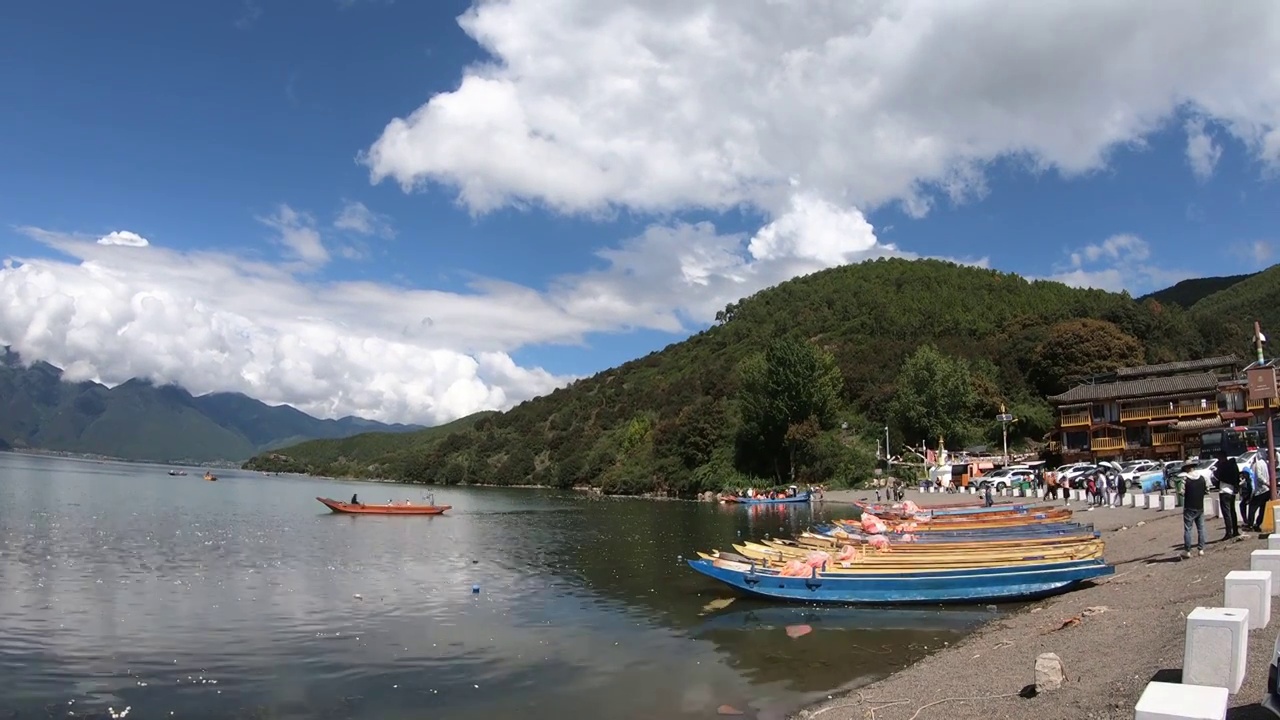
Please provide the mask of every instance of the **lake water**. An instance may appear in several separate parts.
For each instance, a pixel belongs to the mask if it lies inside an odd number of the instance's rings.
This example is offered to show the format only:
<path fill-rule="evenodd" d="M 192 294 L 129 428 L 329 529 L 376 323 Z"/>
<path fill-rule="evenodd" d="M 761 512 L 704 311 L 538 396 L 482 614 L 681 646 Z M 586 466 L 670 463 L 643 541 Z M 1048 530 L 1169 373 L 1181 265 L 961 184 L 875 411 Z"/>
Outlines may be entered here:
<path fill-rule="evenodd" d="M 455 507 L 443 517 L 355 517 L 330 514 L 314 497 L 421 500 L 423 488 L 220 471 L 216 484 L 192 475 L 171 478 L 164 467 L 0 454 L 0 717 L 91 716 L 128 707 L 136 718 L 506 718 L 711 718 L 722 703 L 742 709 L 748 718 L 777 718 L 831 691 L 884 676 L 983 621 L 985 612 L 815 610 L 737 600 L 720 611 L 704 606 L 733 594 L 682 565 L 680 557 L 746 537 L 788 534 L 840 506 L 753 510 L 692 503 L 588 499 L 578 494 L 483 488 L 434 488 L 436 500 Z M 814 632 L 792 639 L 784 626 L 808 622 Z"/>

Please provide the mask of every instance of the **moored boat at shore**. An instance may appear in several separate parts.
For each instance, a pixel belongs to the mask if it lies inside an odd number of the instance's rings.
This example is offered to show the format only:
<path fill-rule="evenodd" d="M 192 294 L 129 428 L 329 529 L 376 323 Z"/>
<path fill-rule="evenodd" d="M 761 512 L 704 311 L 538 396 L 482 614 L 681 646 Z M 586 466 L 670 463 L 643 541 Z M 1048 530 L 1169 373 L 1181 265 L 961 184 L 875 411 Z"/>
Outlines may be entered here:
<path fill-rule="evenodd" d="M 806 492 L 802 492 L 792 496 L 782 496 L 773 498 L 761 497 L 751 497 L 725 496 L 721 497 L 721 501 L 727 503 L 734 503 L 748 505 L 761 505 L 795 503 L 806 503 L 810 502 L 810 493 Z"/>
<path fill-rule="evenodd" d="M 323 497 L 315 498 L 335 513 L 346 514 L 412 515 L 440 515 L 453 507 L 449 505 L 421 504 L 406 503 L 400 504 L 391 503 L 381 504 L 351 503 Z"/>
<path fill-rule="evenodd" d="M 1030 600 L 1064 593 L 1086 581 L 1113 574 L 1115 568 L 1100 560 L 1057 562 L 1015 567 L 909 572 L 844 574 L 816 571 L 809 577 L 786 576 L 780 573 L 730 561 L 700 558 L 686 561 L 693 570 L 750 595 L 774 599 L 800 602 L 883 605 L 935 603 L 976 603 Z"/>

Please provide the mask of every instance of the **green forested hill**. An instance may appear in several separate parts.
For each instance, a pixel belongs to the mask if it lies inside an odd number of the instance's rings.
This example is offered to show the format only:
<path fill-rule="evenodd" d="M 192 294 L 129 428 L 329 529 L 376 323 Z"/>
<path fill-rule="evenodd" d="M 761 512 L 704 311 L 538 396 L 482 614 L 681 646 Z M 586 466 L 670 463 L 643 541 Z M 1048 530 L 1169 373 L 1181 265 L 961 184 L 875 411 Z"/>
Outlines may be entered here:
<path fill-rule="evenodd" d="M 1191 310 L 1210 343 L 1218 346 L 1231 347 L 1243 336 L 1246 346 L 1252 340 L 1253 322 L 1259 321 L 1267 337 L 1280 337 L 1280 265 L 1275 265 L 1224 290 L 1204 298 L 1193 305 Z M 1238 350 L 1243 356 L 1252 359 L 1254 355 L 1250 347 Z M 1271 353 L 1275 352 L 1276 344 L 1273 339 Z"/>
<path fill-rule="evenodd" d="M 395 472 L 407 464 L 412 464 L 415 457 L 428 451 L 437 440 L 451 433 L 471 429 L 480 418 L 496 414 L 492 411 L 483 411 L 442 425 L 409 432 L 394 432 L 376 431 L 339 439 L 322 439 L 306 441 L 276 452 L 265 452 L 251 459 L 243 465 L 243 469 L 277 472 L 313 473 L 343 477 L 375 476 L 382 472 Z"/>
<path fill-rule="evenodd" d="M 1249 274 L 1188 279 L 1179 282 L 1169 287 L 1149 294 L 1139 298 L 1140 302 L 1150 299 L 1162 304 L 1175 304 L 1185 308 L 1190 308 L 1201 300 L 1250 278 L 1254 277 L 1256 274 Z"/>
<path fill-rule="evenodd" d="M 738 482 L 854 482 L 869 474 L 876 442 L 888 423 L 895 447 L 943 436 L 950 447 L 998 439 L 994 417 L 1003 403 L 1020 419 L 1011 428 L 1013 438 L 1040 438 L 1052 423 L 1043 393 L 1081 376 L 1133 362 L 1162 362 L 1226 350 L 1246 352 L 1250 337 L 1228 335 L 1218 317 L 1121 294 L 1029 281 L 1015 275 L 938 261 L 885 259 L 833 269 L 792 280 L 726 307 L 713 327 L 667 348 L 475 422 L 472 427 L 402 449 L 392 437 L 359 436 L 345 441 L 344 469 L 423 482 L 572 485 L 593 484 L 614 492 L 696 492 Z M 1247 314 L 1266 291 L 1254 279 L 1231 287 L 1231 312 Z M 330 475 L 335 468 L 321 459 L 320 442 L 306 445 L 307 470 Z M 835 403 L 805 395 L 830 382 L 835 384 Z M 763 387 L 786 402 L 756 397 Z M 290 458 L 297 450 L 286 447 L 277 457 Z"/>

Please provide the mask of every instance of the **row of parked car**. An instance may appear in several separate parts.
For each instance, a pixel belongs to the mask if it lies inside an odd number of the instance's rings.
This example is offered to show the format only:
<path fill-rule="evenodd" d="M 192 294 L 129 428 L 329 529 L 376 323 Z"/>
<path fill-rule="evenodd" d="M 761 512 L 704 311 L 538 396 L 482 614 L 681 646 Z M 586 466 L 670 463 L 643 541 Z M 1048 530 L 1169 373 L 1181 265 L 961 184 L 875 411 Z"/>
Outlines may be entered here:
<path fill-rule="evenodd" d="M 1089 476 L 1106 466 L 1118 472 L 1128 487 L 1146 493 L 1162 491 L 1172 486 L 1171 477 L 1181 471 L 1184 461 L 1180 460 L 1168 461 L 1137 460 L 1120 463 L 1106 461 L 1099 463 L 1074 463 L 1057 468 L 1059 483 L 1072 488 L 1084 488 Z M 1023 483 L 1035 484 L 1035 469 L 1030 465 L 1012 465 L 992 472 L 974 480 L 978 487 L 984 489 L 988 487 L 998 490 L 1016 487 Z M 1218 461 L 1215 457 L 1206 459 L 1190 458 L 1195 464 L 1188 474 L 1202 477 L 1211 486 L 1216 487 L 1215 469 Z M 1253 462 L 1259 451 L 1247 452 L 1233 458 L 1241 469 Z"/>
<path fill-rule="evenodd" d="M 1130 488 L 1146 493 L 1160 491 L 1171 487 L 1171 477 L 1180 472 L 1185 460 L 1167 461 L 1138 460 L 1111 464 Z M 1075 463 L 1058 468 L 1060 481 L 1065 479 L 1070 487 L 1082 487 L 1090 475 L 1100 468 L 1101 464 L 1085 463 Z M 1189 459 L 1196 464 L 1187 471 L 1187 475 L 1201 477 L 1212 487 L 1216 487 L 1216 476 L 1217 458 L 1198 459 L 1193 457 Z M 1253 450 L 1232 458 L 1241 470 L 1254 461 L 1259 451 Z"/>

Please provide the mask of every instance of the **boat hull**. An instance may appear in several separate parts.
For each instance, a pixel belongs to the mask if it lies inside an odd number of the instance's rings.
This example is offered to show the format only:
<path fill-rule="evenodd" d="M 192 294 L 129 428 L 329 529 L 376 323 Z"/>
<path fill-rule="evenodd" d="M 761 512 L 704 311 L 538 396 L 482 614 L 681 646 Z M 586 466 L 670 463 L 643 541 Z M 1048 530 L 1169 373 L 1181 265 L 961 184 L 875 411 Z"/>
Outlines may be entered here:
<path fill-rule="evenodd" d="M 1048 564 L 1038 567 L 1027 567 L 918 573 L 862 574 L 856 577 L 833 577 L 821 574 L 811 578 L 792 577 L 720 567 L 713 561 L 699 559 L 686 561 L 694 570 L 749 595 L 777 600 L 824 604 L 884 605 L 991 603 L 1030 600 L 1064 593 L 1086 581 L 1112 574 L 1115 568 L 1099 561 Z"/>
<path fill-rule="evenodd" d="M 401 515 L 440 515 L 452 508 L 448 505 L 389 505 L 377 504 L 373 505 L 348 503 L 329 498 L 317 497 L 316 499 L 335 513 L 346 514 Z"/>

